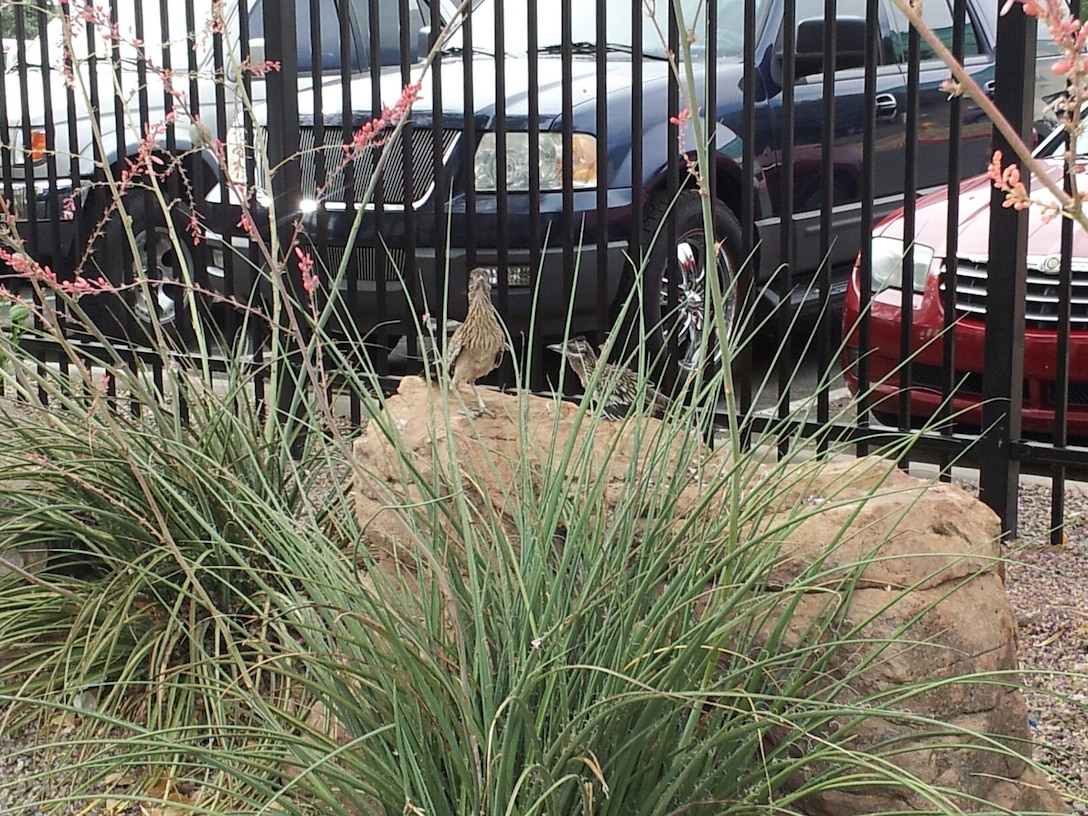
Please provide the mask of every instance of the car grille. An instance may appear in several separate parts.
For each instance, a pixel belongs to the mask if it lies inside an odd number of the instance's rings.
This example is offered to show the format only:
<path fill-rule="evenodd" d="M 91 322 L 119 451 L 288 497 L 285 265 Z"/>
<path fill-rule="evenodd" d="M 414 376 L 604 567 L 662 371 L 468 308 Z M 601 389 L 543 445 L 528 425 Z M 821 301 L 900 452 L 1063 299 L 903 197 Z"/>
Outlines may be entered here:
<path fill-rule="evenodd" d="M 1025 322 L 1028 327 L 1054 329 L 1058 321 L 1059 297 L 1059 275 L 1041 270 L 1052 258 L 1028 258 L 1027 298 L 1025 308 Z M 982 320 L 986 312 L 987 292 L 987 267 L 985 261 L 962 259 L 958 261 L 955 296 L 957 315 Z M 1088 330 L 1088 268 L 1078 268 L 1078 264 L 1074 262 L 1071 285 L 1071 329 Z"/>
<path fill-rule="evenodd" d="M 403 208 L 410 191 L 412 207 L 419 206 L 429 198 L 435 186 L 436 154 L 433 129 L 425 127 L 408 128 L 395 138 L 391 134 L 391 129 L 375 140 L 372 147 L 362 149 L 352 161 L 345 162 L 345 143 L 343 130 L 335 126 L 326 126 L 319 146 L 314 126 L 303 126 L 300 131 L 302 190 L 304 197 L 319 198 L 329 206 L 334 202 L 346 202 L 349 178 L 351 180 L 354 200 L 361 198 L 374 172 L 382 152 L 389 152 L 382 173 L 383 206 L 390 209 Z M 461 130 L 445 129 L 436 155 L 445 165 L 456 147 Z M 406 157 L 403 143 L 406 138 L 409 144 Z M 318 195 L 320 185 L 324 187 Z"/>
<path fill-rule="evenodd" d="M 1081 407 L 1088 406 L 1088 383 L 1082 382 L 1072 381 L 1069 384 L 1068 395 L 1068 406 L 1073 407 Z M 1046 393 L 1046 398 L 1049 405 L 1057 405 L 1058 386 L 1056 382 L 1052 381 L 1045 382 Z"/>
<path fill-rule="evenodd" d="M 357 247 L 353 250 L 347 267 L 349 280 L 353 274 L 357 280 L 373 282 L 382 279 L 388 282 L 399 282 L 405 269 L 406 261 L 406 251 L 402 249 L 390 248 Z M 320 251 L 320 264 L 332 275 L 336 273 L 345 254 L 344 248 L 331 246 Z"/>
<path fill-rule="evenodd" d="M 941 367 L 918 363 L 911 363 L 910 370 L 911 386 L 927 388 L 939 392 L 943 392 L 944 378 L 944 373 Z M 978 372 L 956 370 L 953 377 L 954 392 L 961 397 L 980 397 L 983 393 L 983 375 Z M 1026 402 L 1029 398 L 1029 386 L 1026 380 L 1022 384 L 1022 397 Z M 889 383 L 898 384 L 898 377 L 896 373 L 889 377 Z"/>

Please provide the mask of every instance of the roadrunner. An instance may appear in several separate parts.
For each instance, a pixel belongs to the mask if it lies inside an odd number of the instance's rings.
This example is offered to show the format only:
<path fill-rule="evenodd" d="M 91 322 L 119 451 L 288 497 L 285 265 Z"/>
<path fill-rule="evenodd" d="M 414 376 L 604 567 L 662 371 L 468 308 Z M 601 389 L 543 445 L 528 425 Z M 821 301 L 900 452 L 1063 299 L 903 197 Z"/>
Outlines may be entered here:
<path fill-rule="evenodd" d="M 561 354 L 574 370 L 587 394 L 591 387 L 595 371 L 601 366 L 601 373 L 597 380 L 592 397 L 594 404 L 601 409 L 603 417 L 608 420 L 621 419 L 641 398 L 651 414 L 658 416 L 664 415 L 669 403 L 668 399 L 658 391 L 652 382 L 647 379 L 644 391 L 640 396 L 638 375 L 626 367 L 601 361 L 592 345 L 583 337 L 579 336 L 568 340 L 565 344 L 551 344 L 548 348 Z"/>
<path fill-rule="evenodd" d="M 476 387 L 476 380 L 487 375 L 501 364 L 506 340 L 506 335 L 490 296 L 491 289 L 489 273 L 487 269 L 477 268 L 470 272 L 468 283 L 468 307 L 464 322 L 460 324 L 451 336 L 447 350 L 446 366 L 450 379 L 450 389 L 456 393 L 461 384 L 469 383 L 477 399 L 477 407 L 464 412 L 472 416 L 488 415 L 494 416 L 486 406 Z"/>

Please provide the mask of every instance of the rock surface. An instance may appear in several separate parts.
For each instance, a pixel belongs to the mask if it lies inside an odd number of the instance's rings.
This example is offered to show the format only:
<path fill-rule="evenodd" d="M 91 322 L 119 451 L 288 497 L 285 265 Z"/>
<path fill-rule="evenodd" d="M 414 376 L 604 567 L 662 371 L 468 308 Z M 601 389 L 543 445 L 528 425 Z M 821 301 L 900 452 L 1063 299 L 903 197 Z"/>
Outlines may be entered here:
<path fill-rule="evenodd" d="M 778 648 L 803 646 L 832 619 L 838 638 L 851 631 L 857 648 L 833 652 L 812 690 L 818 696 L 850 674 L 851 682 L 838 688 L 834 699 L 849 704 L 896 693 L 904 686 L 928 680 L 927 688 L 896 705 L 904 717 L 875 716 L 842 725 L 834 740 L 860 752 L 897 745 L 894 761 L 921 781 L 953 791 L 956 807 L 976 811 L 980 801 L 1014 812 L 1069 813 L 1069 808 L 1039 773 L 1020 758 L 1032 752 L 1025 698 L 1014 683 L 950 681 L 983 672 L 1016 672 L 1016 617 L 1004 593 L 998 519 L 987 507 L 957 487 L 913 479 L 884 460 L 870 459 L 799 464 L 795 476 L 770 498 L 759 525 L 765 530 L 782 520 L 781 554 L 768 581 L 768 591 L 785 590 L 802 575 L 822 575 L 829 591 L 804 593 Z M 428 482 L 466 490 L 501 516 L 539 485 L 529 474 L 560 466 L 568 437 L 595 434 L 587 448 L 600 453 L 578 461 L 585 478 L 608 478 L 602 513 L 609 513 L 631 473 L 714 469 L 717 456 L 699 444 L 658 444 L 658 422 L 579 424 L 576 406 L 547 399 L 488 393 L 486 400 L 495 418 L 436 420 L 436 391 L 420 380 L 407 378 L 387 405 L 388 427 L 412 453 L 412 465 Z M 393 443 L 372 425 L 354 447 L 356 509 L 379 567 L 415 571 L 414 533 L 394 507 L 423 500 Z M 811 816 L 833 816 L 934 807 L 906 789 L 858 785 L 806 797 L 799 806 Z M 689 481 L 676 515 L 690 513 L 705 492 L 696 477 Z M 956 731 L 987 734 L 1011 752 L 977 751 L 978 736 L 954 736 Z M 710 502 L 701 512 L 721 512 L 723 506 Z M 527 439 L 518 439 L 518 425 L 528 428 Z"/>
<path fill-rule="evenodd" d="M 896 705 L 907 718 L 871 717 L 851 725 L 835 738 L 857 747 L 901 745 L 897 763 L 923 781 L 1014 812 L 1070 812 L 1068 807 L 1037 770 L 1016 756 L 1030 757 L 1032 748 L 1027 708 L 1021 690 L 1005 683 L 956 680 L 974 674 L 1017 671 L 1017 618 L 1004 592 L 998 518 L 990 509 L 958 487 L 917 480 L 887 466 L 867 469 L 865 460 L 832 463 L 813 471 L 814 478 L 805 483 L 808 501 L 834 495 L 833 507 L 808 516 L 784 542 L 783 557 L 772 571 L 774 585 L 785 586 L 815 564 L 833 585 L 837 573 L 855 585 L 849 596 L 811 593 L 803 599 L 781 644 L 787 648 L 804 646 L 816 621 L 836 620 L 838 638 L 848 631 L 858 644 L 854 653 L 836 654 L 825 669 L 828 683 L 852 674 L 850 683 L 839 688 L 835 699 L 848 704 L 898 694 L 905 687 L 923 680 L 933 685 Z M 805 798 L 803 808 L 811 816 L 932 809 L 922 798 L 905 790 L 872 787 L 827 792 Z M 1004 753 L 976 749 L 981 740 L 956 734 L 985 734 L 1012 750 Z M 970 800 L 956 796 L 955 805 L 969 811 L 980 807 Z"/>

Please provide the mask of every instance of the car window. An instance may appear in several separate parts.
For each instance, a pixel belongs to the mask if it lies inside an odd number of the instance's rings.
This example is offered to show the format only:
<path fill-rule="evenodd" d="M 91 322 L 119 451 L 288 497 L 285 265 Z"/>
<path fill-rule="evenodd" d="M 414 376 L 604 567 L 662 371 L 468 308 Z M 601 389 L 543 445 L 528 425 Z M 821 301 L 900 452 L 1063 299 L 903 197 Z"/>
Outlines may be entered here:
<path fill-rule="evenodd" d="M 400 40 L 402 27 L 400 3 L 395 0 L 382 0 L 378 5 L 379 63 L 383 65 L 399 64 L 401 60 Z M 415 62 L 418 57 L 417 49 L 418 35 L 422 27 L 427 25 L 417 3 L 412 0 L 408 4 L 408 41 L 410 49 L 408 62 Z M 365 42 L 364 48 L 370 49 L 370 10 L 371 0 L 351 0 L 353 11 Z"/>
<path fill-rule="evenodd" d="M 1064 96 L 1068 78 L 1063 74 L 1056 74 L 1053 70 L 1053 65 L 1064 55 L 1061 47 L 1053 41 L 1047 26 L 1040 24 L 1037 27 L 1037 53 L 1035 79 L 1035 118 L 1052 117 L 1060 97 Z"/>
<path fill-rule="evenodd" d="M 667 14 L 670 4 L 660 0 L 655 5 L 629 0 L 585 0 L 572 3 L 570 10 L 571 41 L 591 45 L 602 39 L 619 50 L 631 47 L 636 29 L 641 32 L 642 52 L 649 57 L 665 57 L 668 22 Z M 558 12 L 559 0 L 538 0 L 535 21 L 530 21 L 527 2 L 506 0 L 503 4 L 503 46 L 508 55 L 524 55 L 527 51 L 530 22 L 535 34 L 537 47 L 542 50 L 559 48 L 563 40 L 563 15 Z M 718 0 L 717 57 L 740 60 L 743 54 L 742 43 L 744 0 Z M 472 5 L 472 43 L 474 48 L 494 54 L 496 9 L 496 0 L 480 0 Z M 706 0 L 679 0 L 686 27 L 702 32 L 706 25 Z M 756 0 L 756 24 L 766 18 L 769 0 Z M 705 37 L 697 36 L 692 44 L 693 57 L 701 57 L 705 52 Z M 603 4 L 605 31 L 603 35 L 598 31 L 599 3 Z M 463 38 L 455 31 L 449 42 L 450 47 L 462 47 Z M 658 9 L 653 17 L 646 12 L 649 8 Z"/>
<path fill-rule="evenodd" d="M 945 46 L 951 49 L 953 44 L 954 20 L 951 8 L 947 0 L 927 0 L 922 6 L 922 19 Z M 892 30 L 885 49 L 892 61 L 903 63 L 907 62 L 910 24 L 905 16 L 893 3 L 892 16 Z M 969 12 L 965 16 L 965 36 L 964 55 L 968 57 L 985 53 L 982 41 L 978 36 Z M 920 58 L 925 61 L 939 58 L 930 44 L 921 38 L 920 45 Z"/>
<path fill-rule="evenodd" d="M 309 73 L 315 70 L 315 58 L 323 73 L 340 71 L 341 27 L 338 9 L 340 0 L 319 0 L 317 26 L 320 32 L 320 52 L 315 55 L 312 45 L 314 18 L 311 12 L 311 0 L 296 0 L 296 39 L 300 72 Z M 379 65 L 394 65 L 401 63 L 400 42 L 400 3 L 396 0 L 380 0 L 378 7 Z M 369 0 L 351 0 L 352 32 L 350 67 L 352 71 L 366 70 L 371 63 L 369 50 L 371 46 L 370 29 L 371 21 Z M 256 0 L 250 11 L 250 31 L 253 38 L 264 38 L 264 0 Z M 415 62 L 416 33 L 424 25 L 422 17 L 415 4 L 409 4 L 409 18 L 411 51 L 408 55 L 408 62 Z"/>

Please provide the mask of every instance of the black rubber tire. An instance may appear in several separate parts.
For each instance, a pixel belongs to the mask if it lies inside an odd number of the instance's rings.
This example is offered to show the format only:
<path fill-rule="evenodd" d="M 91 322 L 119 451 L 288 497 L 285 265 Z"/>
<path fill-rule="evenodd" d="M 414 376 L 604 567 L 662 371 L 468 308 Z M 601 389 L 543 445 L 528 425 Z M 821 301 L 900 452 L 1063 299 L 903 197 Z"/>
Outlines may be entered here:
<path fill-rule="evenodd" d="M 653 366 L 653 375 L 663 391 L 673 392 L 685 383 L 696 368 L 702 367 L 704 378 L 714 375 L 721 367 L 721 348 L 715 328 L 717 321 L 706 317 L 704 296 L 706 249 L 703 225 L 702 198 L 697 190 L 687 190 L 674 200 L 668 195 L 656 195 L 650 201 L 642 231 L 642 245 L 650 250 L 644 270 L 641 307 L 646 333 L 646 353 Z M 713 200 L 712 217 L 716 243 L 720 244 L 717 266 L 727 325 L 732 325 L 738 310 L 737 288 L 739 272 L 744 259 L 741 226 L 735 215 L 722 201 Z M 677 283 L 678 304 L 669 309 L 668 259 L 670 251 L 676 255 L 681 278 Z M 699 337 L 704 330 L 712 332 L 708 339 L 708 354 L 705 362 L 698 357 Z M 666 219 L 674 221 L 676 242 L 672 250 L 667 246 L 669 237 Z M 627 348 L 640 333 L 628 329 Z M 676 334 L 676 345 L 670 349 L 672 334 Z"/>
<path fill-rule="evenodd" d="M 165 214 L 151 204 L 140 192 L 125 197 L 125 209 L 131 219 L 131 233 L 138 251 L 134 260 L 130 240 L 119 213 L 114 211 L 102 230 L 93 238 L 82 268 L 84 277 L 101 277 L 124 289 L 120 296 L 99 295 L 82 300 L 88 315 L 105 336 L 147 346 L 156 337 L 152 321 L 157 321 L 166 338 L 173 342 L 184 342 L 191 336 L 192 318 L 186 296 L 184 268 L 188 268 L 190 280 L 196 274 L 194 245 L 187 229 L 189 220 L 176 201 L 170 217 L 182 253 L 179 257 L 170 235 Z M 146 270 L 147 287 L 133 285 L 140 270 Z M 153 249 L 152 262 L 148 260 L 148 249 Z"/>

